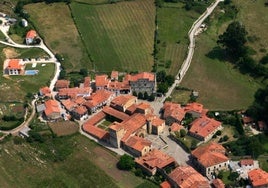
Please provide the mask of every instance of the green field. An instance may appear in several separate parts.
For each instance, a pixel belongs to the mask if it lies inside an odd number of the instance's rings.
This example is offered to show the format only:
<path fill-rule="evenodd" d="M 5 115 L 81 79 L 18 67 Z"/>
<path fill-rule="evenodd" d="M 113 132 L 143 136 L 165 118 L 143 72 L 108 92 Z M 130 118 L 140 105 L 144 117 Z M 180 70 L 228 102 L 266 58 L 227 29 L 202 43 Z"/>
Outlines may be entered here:
<path fill-rule="evenodd" d="M 258 60 L 266 54 L 268 53 L 268 35 L 267 31 L 268 25 L 268 13 L 267 15 L 268 8 L 264 6 L 264 3 L 268 1 L 264 0 L 252 1 L 250 0 L 233 0 L 234 4 L 238 7 L 239 11 L 237 19 L 242 22 L 245 26 L 249 37 L 252 38 L 248 45 L 253 48 L 256 52 L 254 56 L 256 60 Z"/>
<path fill-rule="evenodd" d="M 41 144 L 35 143 L 30 144 L 25 142 L 19 145 L 14 144 L 12 140 L 5 143 L 0 144 L 0 164 L 1 166 L 0 171 L 1 175 L 0 177 L 1 187 L 85 187 L 122 187 L 134 187 L 146 181 L 137 177 L 133 174 L 128 172 L 118 170 L 116 167 L 116 162 L 118 161 L 118 157 L 90 140 L 80 135 L 77 134 L 73 136 L 54 138 L 54 141 L 48 144 L 46 143 Z M 55 157 L 60 154 L 68 156 L 64 161 L 53 161 L 53 156 Z"/>
<path fill-rule="evenodd" d="M 186 11 L 183 3 L 165 3 L 162 8 L 157 9 L 158 39 L 158 44 L 159 52 L 157 56 L 158 61 L 158 70 L 166 68 L 166 70 L 169 74 L 176 75 L 186 56 L 189 42 L 188 37 L 188 33 L 194 21 L 198 18 L 199 14 L 194 11 Z M 170 66 L 168 69 L 167 62 L 172 61 Z"/>
<path fill-rule="evenodd" d="M 78 32 L 72 18 L 71 13 L 68 7 L 65 3 L 54 3 L 48 5 L 44 3 L 36 3 L 32 4 L 29 4 L 25 6 L 26 11 L 30 14 L 30 19 L 36 28 L 38 28 L 38 32 L 45 41 L 46 44 L 52 49 L 54 53 L 57 53 L 63 56 L 64 60 L 61 65 L 68 71 L 74 70 L 78 70 L 82 68 L 91 68 L 92 65 L 85 49 L 83 45 Z"/>
<path fill-rule="evenodd" d="M 153 50 L 155 22 L 155 8 L 153 0 L 137 0 L 135 1 L 122 2 L 114 4 L 96 5 L 96 6 L 77 3 L 71 3 L 71 8 L 74 18 L 76 24 L 84 42 L 94 62 L 97 71 L 110 71 L 114 69 L 124 71 L 132 71 L 136 70 L 143 71 L 150 71 L 153 64 L 153 59 L 152 54 Z"/>
<path fill-rule="evenodd" d="M 210 19 L 208 30 L 201 34 L 197 38 L 195 51 L 191 65 L 181 84 L 183 86 L 199 91 L 199 96 L 198 101 L 202 103 L 211 110 L 221 110 L 244 109 L 251 105 L 254 99 L 254 95 L 257 89 L 262 86 L 253 80 L 253 78 L 246 75 L 243 75 L 228 62 L 224 61 L 222 56 L 218 49 L 214 49 L 217 45 L 218 35 L 222 33 L 226 28 L 229 22 L 225 23 L 219 23 L 217 19 Z"/>

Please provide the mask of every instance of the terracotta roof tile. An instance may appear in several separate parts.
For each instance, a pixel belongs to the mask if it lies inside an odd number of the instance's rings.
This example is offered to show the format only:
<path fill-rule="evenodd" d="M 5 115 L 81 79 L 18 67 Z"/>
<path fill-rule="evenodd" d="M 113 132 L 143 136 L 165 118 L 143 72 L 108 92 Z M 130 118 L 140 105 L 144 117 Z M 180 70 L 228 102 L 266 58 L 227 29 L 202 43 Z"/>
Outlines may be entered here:
<path fill-rule="evenodd" d="M 177 123 L 173 123 L 170 128 L 170 131 L 174 132 L 179 131 L 182 129 L 183 129 L 185 128 L 181 125 Z"/>
<path fill-rule="evenodd" d="M 32 38 L 32 39 L 36 37 L 37 35 L 36 31 L 35 30 L 31 30 L 27 32 L 26 37 L 27 38 Z"/>
<path fill-rule="evenodd" d="M 22 65 L 20 64 L 21 60 L 19 59 L 10 59 L 9 58 L 8 63 L 7 69 L 22 69 Z"/>
<path fill-rule="evenodd" d="M 268 185 L 268 173 L 261 169 L 255 169 L 253 170 L 252 170 L 248 172 L 248 176 L 250 181 L 254 188 L 255 187 L 262 187 L 260 186 L 267 187 Z"/>
<path fill-rule="evenodd" d="M 96 87 L 104 87 L 108 85 L 109 81 L 108 76 L 106 75 L 96 75 L 95 79 L 95 83 Z"/>
<path fill-rule="evenodd" d="M 240 164 L 241 166 L 245 166 L 254 165 L 254 160 L 252 159 L 242 159 L 241 161 L 240 159 Z"/>
<path fill-rule="evenodd" d="M 253 121 L 253 119 L 252 118 L 248 116 L 244 116 L 242 119 L 244 124 L 252 123 Z"/>
<path fill-rule="evenodd" d="M 47 86 L 40 88 L 40 94 L 50 97 L 51 95 L 51 91 L 49 87 Z"/>
<path fill-rule="evenodd" d="M 176 182 L 177 186 L 181 188 L 210 188 L 210 185 L 207 179 L 200 174 L 194 169 L 190 166 L 180 166 L 173 170 L 168 176 L 175 182 Z"/>
<path fill-rule="evenodd" d="M 90 77 L 85 77 L 84 80 L 84 87 L 90 87 L 91 79 Z"/>
<path fill-rule="evenodd" d="M 115 98 L 111 101 L 111 106 L 123 106 L 127 104 L 125 103 L 127 103 L 131 100 L 136 99 L 137 97 L 130 95 L 121 95 Z"/>
<path fill-rule="evenodd" d="M 143 138 L 136 136 L 131 136 L 125 143 L 125 145 L 134 149 L 137 151 L 142 152 L 143 148 L 148 146 L 151 147 L 152 143 L 149 141 Z"/>
<path fill-rule="evenodd" d="M 166 123 L 165 122 L 165 121 L 161 119 L 157 116 L 155 116 L 152 120 L 152 126 L 158 127 L 156 126 L 161 126 Z"/>
<path fill-rule="evenodd" d="M 98 139 L 107 139 L 109 137 L 109 133 L 106 131 L 102 129 L 95 126 L 89 125 L 90 124 L 86 124 L 83 126 L 83 130 L 90 134 L 91 135 L 97 138 Z"/>
<path fill-rule="evenodd" d="M 101 121 L 106 117 L 106 114 L 103 112 L 101 111 L 99 112 L 86 121 L 83 126 L 87 125 L 85 126 L 91 125 L 91 126 L 95 125 Z"/>
<path fill-rule="evenodd" d="M 160 188 L 171 188 L 171 186 L 169 182 L 167 181 L 165 181 L 160 184 Z"/>
<path fill-rule="evenodd" d="M 123 121 L 124 120 L 129 118 L 129 115 L 128 115 L 124 113 L 114 109 L 108 106 L 106 106 L 103 108 L 103 112 L 112 116 L 118 119 Z"/>
<path fill-rule="evenodd" d="M 87 99 L 89 99 L 85 104 L 88 108 L 92 108 L 97 106 L 100 105 L 100 104 L 105 102 L 114 95 L 114 93 L 103 89 L 99 90 L 98 90 L 94 93 Z"/>
<path fill-rule="evenodd" d="M 117 71 L 112 71 L 111 74 L 111 79 L 113 79 L 117 80 L 119 75 L 119 72 Z"/>
<path fill-rule="evenodd" d="M 63 88 L 59 89 L 58 96 L 62 97 L 63 96 L 67 96 L 71 98 L 75 98 L 81 96 L 86 97 L 84 96 L 89 96 L 91 94 L 92 90 L 90 87 L 80 88 L 76 87 L 74 88 Z"/>
<path fill-rule="evenodd" d="M 45 112 L 46 116 L 49 116 L 53 113 L 60 113 L 60 108 L 59 103 L 55 100 L 50 100 L 52 99 L 48 100 L 45 102 L 45 106 L 46 108 L 44 112 Z"/>
<path fill-rule="evenodd" d="M 69 111 L 72 111 L 74 107 L 75 108 L 77 105 L 77 104 L 69 99 L 65 100 L 61 100 L 62 105 Z"/>
<path fill-rule="evenodd" d="M 139 73 L 134 75 L 129 75 L 129 74 L 125 76 L 125 80 L 130 81 L 134 81 L 134 82 L 139 80 L 142 79 L 148 79 L 150 81 L 155 81 L 155 75 L 154 73 L 146 72 L 141 72 L 143 73 Z"/>
<path fill-rule="evenodd" d="M 174 158 L 158 150 L 154 149 L 152 151 L 141 157 L 135 159 L 135 162 L 142 166 L 148 170 L 152 172 L 153 169 L 156 168 L 162 169 L 163 168 L 175 162 Z"/>
<path fill-rule="evenodd" d="M 181 106 L 180 104 L 169 102 L 165 102 L 164 106 L 163 107 L 164 111 L 164 115 L 163 116 L 165 120 L 168 117 L 174 117 L 172 118 L 179 120 L 177 121 L 182 121 L 182 119 L 183 119 L 185 115 L 185 111 L 184 110 Z"/>
<path fill-rule="evenodd" d="M 225 184 L 223 183 L 221 179 L 214 179 L 212 182 L 213 186 L 216 188 L 225 188 Z"/>
<path fill-rule="evenodd" d="M 204 166 L 204 167 L 208 167 L 213 166 L 220 163 L 226 162 L 230 159 L 226 156 L 225 155 L 226 149 L 221 145 L 214 142 L 212 142 L 209 144 L 204 146 L 200 146 L 194 150 L 192 151 L 192 155 L 197 158 L 198 162 Z"/>
<path fill-rule="evenodd" d="M 80 115 L 88 114 L 87 113 L 87 108 L 83 106 L 80 106 L 76 107 L 73 111 Z"/>
<path fill-rule="evenodd" d="M 203 116 L 201 117 L 196 119 L 191 123 L 189 132 L 193 134 L 197 135 L 203 138 L 205 138 L 221 126 L 222 123 L 218 121 L 211 118 L 208 118 L 207 116 Z"/>

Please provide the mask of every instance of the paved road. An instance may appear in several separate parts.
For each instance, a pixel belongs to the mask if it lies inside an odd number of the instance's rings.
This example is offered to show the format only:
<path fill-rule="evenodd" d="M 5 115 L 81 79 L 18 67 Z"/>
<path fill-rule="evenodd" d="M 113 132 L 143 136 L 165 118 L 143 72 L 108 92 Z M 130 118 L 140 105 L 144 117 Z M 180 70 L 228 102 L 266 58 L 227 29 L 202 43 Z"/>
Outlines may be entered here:
<path fill-rule="evenodd" d="M 211 4 L 203 14 L 195 21 L 190 30 L 188 33 L 190 43 L 188 47 L 188 53 L 186 58 L 182 65 L 180 71 L 179 69 L 177 76 L 176 74 L 176 79 L 174 83 L 169 89 L 165 96 L 162 98 L 161 102 L 162 104 L 165 100 L 165 99 L 169 97 L 174 89 L 181 81 L 185 75 L 187 71 L 190 66 L 192 58 L 194 53 L 195 43 L 195 34 L 200 27 L 201 25 L 204 21 L 213 11 L 220 2 L 225 1 L 223 0 L 216 0 L 215 2 Z"/>

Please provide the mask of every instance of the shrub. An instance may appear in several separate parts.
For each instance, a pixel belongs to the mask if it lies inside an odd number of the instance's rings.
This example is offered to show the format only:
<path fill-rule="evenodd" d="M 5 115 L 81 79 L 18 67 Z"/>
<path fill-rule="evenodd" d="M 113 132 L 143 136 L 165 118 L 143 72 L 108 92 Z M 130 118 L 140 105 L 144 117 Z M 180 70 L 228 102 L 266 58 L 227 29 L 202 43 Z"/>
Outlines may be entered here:
<path fill-rule="evenodd" d="M 117 164 L 118 169 L 123 170 L 131 170 L 135 165 L 135 163 L 132 157 L 128 155 L 124 154 L 125 155 L 121 156 L 119 162 Z"/>

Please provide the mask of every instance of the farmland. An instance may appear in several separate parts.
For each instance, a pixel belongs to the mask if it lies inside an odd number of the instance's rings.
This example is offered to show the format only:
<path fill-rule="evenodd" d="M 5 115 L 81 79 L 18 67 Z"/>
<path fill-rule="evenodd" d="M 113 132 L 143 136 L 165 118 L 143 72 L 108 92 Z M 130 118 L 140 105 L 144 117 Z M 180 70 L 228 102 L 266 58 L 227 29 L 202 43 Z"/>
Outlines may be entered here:
<path fill-rule="evenodd" d="M 71 13 L 67 5 L 63 3 L 55 3 L 48 5 L 44 3 L 35 3 L 33 4 L 29 4 L 25 6 L 26 11 L 31 15 L 30 20 L 37 29 L 38 27 L 38 32 L 48 46 L 52 49 L 54 53 L 57 53 L 63 56 L 64 60 L 62 64 L 65 69 L 69 71 L 74 70 L 78 70 L 83 67 L 84 68 L 92 68 L 91 63 L 89 58 L 84 48 L 81 40 L 75 25 L 71 16 Z"/>
<path fill-rule="evenodd" d="M 155 8 L 153 0 L 136 0 L 138 1 L 119 2 L 121 3 L 100 5 L 96 6 L 92 5 L 87 5 L 75 2 L 71 4 L 71 8 L 74 18 L 76 24 L 84 42 L 94 62 L 95 67 L 97 71 L 110 71 L 114 69 L 125 71 L 132 71 L 137 70 L 142 71 L 150 71 L 153 64 L 153 59 L 152 54 L 153 50 L 155 23 Z"/>
<path fill-rule="evenodd" d="M 157 40 L 158 40 L 157 44 L 159 51 L 157 55 L 158 63 L 158 71 L 165 68 L 168 73 L 173 75 L 177 74 L 177 73 L 185 58 L 187 53 L 187 48 L 189 43 L 188 36 L 188 32 L 192 25 L 194 21 L 198 18 L 199 14 L 194 11 L 186 11 L 183 3 L 165 3 L 161 8 L 157 8 L 157 15 L 158 35 Z M 170 66 L 166 64 L 171 61 Z"/>
<path fill-rule="evenodd" d="M 3 144 L 0 144 L 0 161 L 1 167 L 0 171 L 1 175 L 0 179 L 1 185 L 8 188 L 20 185 L 20 187 L 87 187 L 90 185 L 94 185 L 94 187 L 134 187 L 146 181 L 135 176 L 134 174 L 127 172 L 118 170 L 116 167 L 116 162 L 118 161 L 118 157 L 95 143 L 80 135 L 76 135 L 58 138 L 54 138 L 54 141 L 48 145 L 46 143 L 42 144 L 34 143 L 30 144 L 20 140 L 16 141 L 7 141 Z M 51 156 L 51 149 L 60 153 L 70 153 L 65 160 L 53 162 L 49 157 Z M 111 175 L 110 178 L 107 174 Z"/>

